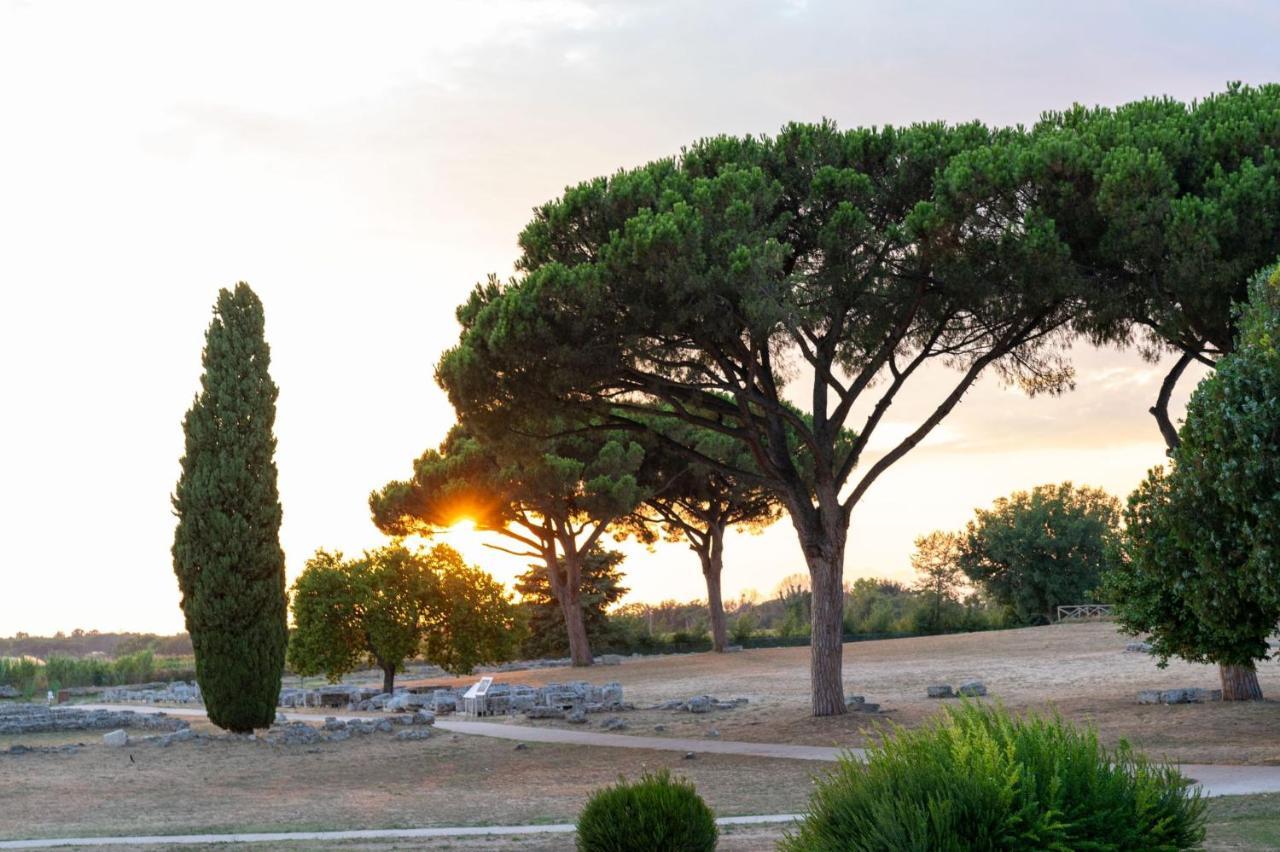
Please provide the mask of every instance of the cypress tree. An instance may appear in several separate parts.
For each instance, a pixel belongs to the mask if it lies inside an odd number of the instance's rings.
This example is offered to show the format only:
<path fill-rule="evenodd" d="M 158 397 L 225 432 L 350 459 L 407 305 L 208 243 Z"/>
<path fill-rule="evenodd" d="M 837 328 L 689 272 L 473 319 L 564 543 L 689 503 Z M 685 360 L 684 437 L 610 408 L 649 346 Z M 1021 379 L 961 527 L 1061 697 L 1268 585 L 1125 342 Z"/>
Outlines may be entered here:
<path fill-rule="evenodd" d="M 278 539 L 282 513 L 278 496 L 273 427 L 278 390 L 268 374 L 269 349 L 264 337 L 263 304 L 243 281 L 232 291 L 221 289 L 204 345 L 201 390 L 184 420 L 185 450 L 173 504 L 178 521 L 172 550 L 186 624 L 194 648 L 197 676 L 211 722 L 232 732 L 247 732 L 273 723 L 281 683 L 287 639 L 284 555 Z"/>

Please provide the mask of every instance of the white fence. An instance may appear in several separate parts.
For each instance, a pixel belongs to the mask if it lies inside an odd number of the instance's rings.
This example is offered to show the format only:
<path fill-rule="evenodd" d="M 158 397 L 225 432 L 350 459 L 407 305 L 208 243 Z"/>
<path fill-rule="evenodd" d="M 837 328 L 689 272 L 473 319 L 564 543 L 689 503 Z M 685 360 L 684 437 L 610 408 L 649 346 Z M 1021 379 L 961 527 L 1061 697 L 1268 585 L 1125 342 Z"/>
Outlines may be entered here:
<path fill-rule="evenodd" d="M 1078 605 L 1057 606 L 1057 618 L 1059 622 L 1069 620 L 1079 620 L 1096 618 L 1100 619 L 1113 617 L 1113 605 L 1105 604 L 1082 604 Z"/>

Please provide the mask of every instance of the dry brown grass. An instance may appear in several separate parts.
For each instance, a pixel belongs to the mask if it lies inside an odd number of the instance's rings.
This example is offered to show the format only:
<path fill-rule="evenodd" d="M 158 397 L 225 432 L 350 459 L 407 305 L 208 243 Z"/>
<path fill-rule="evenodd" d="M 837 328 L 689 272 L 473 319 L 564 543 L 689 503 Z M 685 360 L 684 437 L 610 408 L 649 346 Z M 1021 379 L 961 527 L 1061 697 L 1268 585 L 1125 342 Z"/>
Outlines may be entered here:
<path fill-rule="evenodd" d="M 625 661 L 623 665 L 578 671 L 564 668 L 503 674 L 497 680 L 535 684 L 576 679 L 623 682 L 627 699 L 641 706 L 672 698 L 704 694 L 749 697 L 748 707 L 698 716 L 682 713 L 646 711 L 626 715 L 633 733 L 654 734 L 653 725 L 663 724 L 669 737 L 700 737 L 713 727 L 726 739 L 830 745 L 862 745 L 876 719 L 914 726 L 938 711 L 942 702 L 925 698 L 926 685 L 981 679 L 989 687 L 991 698 L 1014 710 L 1058 711 L 1068 719 L 1095 724 L 1108 744 L 1124 738 L 1152 754 L 1190 763 L 1280 763 L 1280 665 L 1261 663 L 1260 682 L 1272 699 L 1264 702 L 1142 707 L 1134 701 L 1138 690 L 1186 686 L 1218 687 L 1216 668 L 1173 661 L 1162 671 L 1149 655 L 1122 651 L 1129 640 L 1111 624 L 1094 622 L 981 633 L 876 641 L 845 645 L 845 690 L 881 704 L 887 714 L 874 718 L 860 714 L 815 720 L 808 713 L 808 648 L 748 650 L 730 655 L 695 654 Z"/>
<path fill-rule="evenodd" d="M 705 755 L 685 761 L 680 753 L 639 751 L 536 744 L 517 752 L 509 741 L 437 733 L 430 741 L 402 742 L 383 734 L 307 747 L 224 740 L 177 744 L 167 748 L 144 744 L 113 750 L 100 745 L 99 735 L 79 735 L 90 746 L 72 753 L 34 753 L 0 756 L 0 838 L 334 829 L 573 822 L 590 792 L 619 778 L 666 766 L 691 779 L 719 815 L 796 811 L 806 802 L 812 774 L 826 767 L 808 762 Z M 0 750 L 17 738 L 1 737 Z"/>

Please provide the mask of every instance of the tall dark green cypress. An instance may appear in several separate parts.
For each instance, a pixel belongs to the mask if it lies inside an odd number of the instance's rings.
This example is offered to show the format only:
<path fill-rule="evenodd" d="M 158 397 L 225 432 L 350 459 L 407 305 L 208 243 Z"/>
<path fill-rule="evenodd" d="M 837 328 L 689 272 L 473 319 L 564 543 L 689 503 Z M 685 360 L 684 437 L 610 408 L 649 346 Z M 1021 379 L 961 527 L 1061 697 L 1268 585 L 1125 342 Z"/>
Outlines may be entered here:
<path fill-rule="evenodd" d="M 184 420 L 185 453 L 173 503 L 178 520 L 173 549 L 174 567 L 182 594 L 182 606 L 195 653 L 197 676 L 211 722 L 236 733 L 271 725 L 280 691 L 287 639 L 284 555 L 278 539 L 282 513 L 278 495 L 273 426 L 278 389 L 269 376 L 269 349 L 264 337 L 263 304 L 243 281 L 232 291 L 221 289 L 206 336 L 200 392 Z"/>

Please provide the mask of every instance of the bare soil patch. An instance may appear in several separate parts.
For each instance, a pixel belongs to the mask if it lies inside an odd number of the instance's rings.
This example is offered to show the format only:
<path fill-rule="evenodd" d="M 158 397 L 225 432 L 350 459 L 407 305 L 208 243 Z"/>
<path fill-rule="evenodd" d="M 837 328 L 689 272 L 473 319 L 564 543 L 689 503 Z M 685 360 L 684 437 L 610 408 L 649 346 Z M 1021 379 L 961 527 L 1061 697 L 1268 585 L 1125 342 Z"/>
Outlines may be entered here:
<path fill-rule="evenodd" d="M 864 745 L 873 731 L 889 722 L 913 726 L 934 715 L 947 702 L 924 697 L 927 685 L 983 680 L 993 699 L 1012 709 L 1062 713 L 1065 718 L 1097 725 L 1103 740 L 1113 745 L 1123 738 L 1152 755 L 1185 762 L 1280 764 L 1280 664 L 1260 663 L 1259 677 L 1267 702 L 1138 706 L 1135 696 L 1139 690 L 1191 686 L 1218 688 L 1217 667 L 1174 661 L 1161 670 L 1150 655 L 1123 651 L 1130 639 L 1106 621 L 1011 630 L 850 643 L 843 650 L 846 691 L 880 704 L 884 713 L 813 719 L 809 714 L 809 648 L 755 649 L 722 656 L 708 653 L 632 659 L 613 667 L 534 670 L 497 675 L 499 681 L 535 684 L 576 679 L 623 683 L 626 700 L 640 707 L 668 699 L 710 694 L 724 698 L 744 695 L 750 702 L 746 707 L 700 715 L 669 711 L 637 711 L 623 715 L 630 733 L 697 738 L 715 730 L 725 739 L 843 746 Z M 530 722 L 518 716 L 511 723 L 568 726 L 561 722 Z"/>

